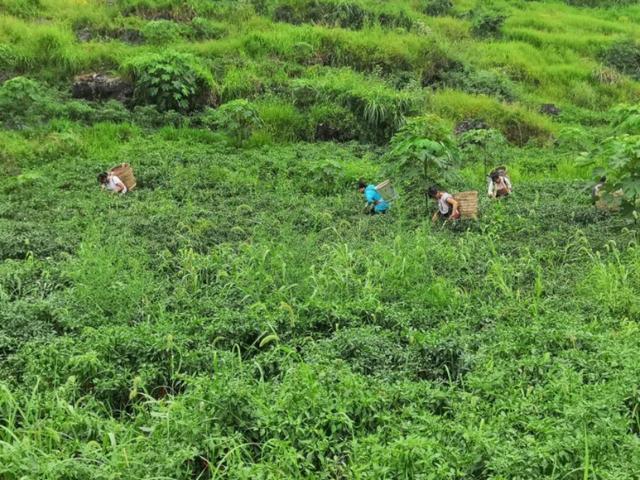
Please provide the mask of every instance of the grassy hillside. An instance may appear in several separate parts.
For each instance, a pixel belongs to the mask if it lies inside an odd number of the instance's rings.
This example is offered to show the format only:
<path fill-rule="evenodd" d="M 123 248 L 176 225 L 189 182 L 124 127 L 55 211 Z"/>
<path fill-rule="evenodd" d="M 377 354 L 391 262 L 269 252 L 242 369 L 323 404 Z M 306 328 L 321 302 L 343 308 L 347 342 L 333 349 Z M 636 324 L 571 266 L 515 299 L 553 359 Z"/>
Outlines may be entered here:
<path fill-rule="evenodd" d="M 611 174 L 633 193 L 638 154 L 640 74 L 640 7 L 625 1 L 570 0 L 545 2 L 266 0 L 247 2 L 188 0 L 0 0 L 0 479 L 284 479 L 635 479 L 640 471 L 640 254 L 635 217 L 595 209 L 588 198 L 593 169 L 577 159 L 628 171 Z M 498 203 L 482 197 L 480 220 L 432 226 L 425 205 L 420 163 L 394 148 L 415 138 L 434 142 L 447 151 L 449 167 L 429 174 L 452 190 L 485 189 L 485 165 L 507 164 L 515 185 L 514 196 Z M 362 177 L 374 181 L 392 177 L 401 193 L 388 216 L 364 217 L 354 181 Z M 125 160 L 135 167 L 139 188 L 123 197 L 98 191 L 95 174 Z M 79 92 L 76 75 L 107 74 L 115 87 L 107 93 Z"/>

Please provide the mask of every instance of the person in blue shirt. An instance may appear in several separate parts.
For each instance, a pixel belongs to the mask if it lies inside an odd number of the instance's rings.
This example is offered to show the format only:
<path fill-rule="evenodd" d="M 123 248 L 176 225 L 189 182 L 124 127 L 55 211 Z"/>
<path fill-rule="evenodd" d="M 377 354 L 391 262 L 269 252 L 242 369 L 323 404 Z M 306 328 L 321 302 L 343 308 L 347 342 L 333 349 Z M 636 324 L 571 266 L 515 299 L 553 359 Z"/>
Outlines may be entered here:
<path fill-rule="evenodd" d="M 364 181 L 360 180 L 358 184 L 358 191 L 363 194 L 367 203 L 367 212 L 372 215 L 386 213 L 389 208 L 389 204 L 387 203 L 376 189 L 375 185 L 371 184 L 367 185 Z"/>

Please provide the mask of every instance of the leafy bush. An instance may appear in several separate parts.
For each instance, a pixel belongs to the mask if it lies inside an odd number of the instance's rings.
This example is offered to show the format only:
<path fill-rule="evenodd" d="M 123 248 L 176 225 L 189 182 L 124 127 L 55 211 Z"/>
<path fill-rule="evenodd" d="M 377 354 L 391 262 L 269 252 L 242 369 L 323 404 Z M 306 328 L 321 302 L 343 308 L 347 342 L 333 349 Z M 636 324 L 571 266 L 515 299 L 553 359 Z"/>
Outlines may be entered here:
<path fill-rule="evenodd" d="M 159 111 L 155 106 L 149 106 L 135 106 L 131 114 L 131 119 L 135 124 L 150 128 L 157 128 L 167 126 L 173 126 L 177 127 L 186 125 L 189 121 L 189 118 L 174 110 Z"/>
<path fill-rule="evenodd" d="M 228 102 L 222 105 L 216 112 L 215 124 L 220 128 L 226 131 L 234 140 L 239 145 L 250 137 L 253 131 L 262 126 L 263 122 L 259 115 L 258 111 L 254 105 L 248 101 L 243 99 L 239 99 Z"/>
<path fill-rule="evenodd" d="M 176 42 L 180 38 L 182 31 L 182 27 L 178 24 L 172 21 L 166 20 L 154 20 L 145 24 L 142 29 L 142 35 L 147 42 L 157 45 L 162 45 Z"/>
<path fill-rule="evenodd" d="M 36 81 L 23 77 L 14 77 L 0 85 L 0 122 L 10 127 L 22 127 L 28 124 L 36 124 L 50 119 L 61 111 L 61 106 L 53 92 Z"/>
<path fill-rule="evenodd" d="M 475 36 L 481 38 L 496 37 L 500 37 L 502 27 L 507 17 L 503 14 L 499 12 L 487 10 L 481 10 L 473 14 L 471 33 Z"/>
<path fill-rule="evenodd" d="M 610 45 L 604 52 L 602 56 L 605 63 L 623 73 L 631 76 L 636 79 L 640 79 L 640 43 L 632 39 L 627 39 L 618 41 Z"/>
<path fill-rule="evenodd" d="M 603 164 L 594 170 L 594 177 L 599 178 L 606 174 L 606 182 L 603 188 L 605 200 L 614 204 L 621 200 L 624 211 L 634 217 L 636 221 L 640 218 L 640 135 L 623 134 L 615 137 L 611 137 L 604 142 L 581 163 L 587 165 L 596 163 Z M 622 197 L 617 197 L 612 194 L 617 191 L 622 191 Z"/>
<path fill-rule="evenodd" d="M 495 72 L 487 70 L 475 70 L 467 67 L 462 70 L 453 71 L 444 77 L 442 81 L 444 85 L 459 89 L 469 93 L 478 94 L 482 94 L 496 97 L 506 101 L 511 101 L 515 99 L 514 85 L 508 78 Z"/>
<path fill-rule="evenodd" d="M 223 37 L 227 34 L 227 27 L 222 23 L 214 22 L 205 18 L 197 17 L 192 20 L 190 27 L 191 27 L 189 35 L 196 40 L 204 40 L 219 39 Z"/>
<path fill-rule="evenodd" d="M 452 77 L 465 71 L 465 65 L 459 60 L 443 50 L 443 48 L 437 47 L 430 51 L 426 57 L 426 64 L 422 71 L 421 82 L 423 86 L 439 87 L 445 84 Z"/>
<path fill-rule="evenodd" d="M 443 183 L 450 178 L 448 170 L 452 164 L 456 147 L 447 124 L 441 119 L 434 115 L 428 115 L 410 119 L 392 138 L 390 144 L 391 149 L 388 155 L 388 160 L 391 164 L 391 169 L 395 172 L 395 176 L 407 185 L 409 190 L 423 189 L 430 183 Z"/>
<path fill-rule="evenodd" d="M 432 16 L 441 16 L 450 14 L 453 8 L 453 4 L 452 0 L 424 0 L 421 6 L 421 10 L 426 14 Z"/>
<path fill-rule="evenodd" d="M 205 68 L 191 55 L 173 52 L 166 52 L 162 54 L 147 54 L 136 57 L 125 65 L 126 70 L 132 78 L 135 86 L 134 93 L 134 103 L 138 105 L 153 105 L 161 111 L 172 110 L 187 112 L 215 103 L 217 93 L 213 79 L 209 71 Z"/>
<path fill-rule="evenodd" d="M 328 103 L 315 105 L 310 109 L 308 114 L 310 125 L 312 131 L 313 139 L 319 141 L 334 141 L 343 142 L 360 138 L 362 134 L 356 118 L 352 112 L 345 108 Z"/>

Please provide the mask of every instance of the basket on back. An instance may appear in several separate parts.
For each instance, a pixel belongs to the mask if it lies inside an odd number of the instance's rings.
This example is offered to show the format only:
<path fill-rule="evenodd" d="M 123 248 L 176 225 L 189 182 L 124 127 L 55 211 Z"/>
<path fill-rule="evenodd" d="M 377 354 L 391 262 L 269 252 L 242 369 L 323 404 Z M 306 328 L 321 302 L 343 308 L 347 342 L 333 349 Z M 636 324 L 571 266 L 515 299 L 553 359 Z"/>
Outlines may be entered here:
<path fill-rule="evenodd" d="M 461 192 L 453 196 L 458 203 L 458 209 L 460 213 L 460 219 L 478 219 L 478 191 L 467 191 L 465 192 Z"/>
<path fill-rule="evenodd" d="M 619 212 L 622 207 L 623 191 L 620 189 L 613 192 L 606 197 L 601 193 L 595 203 L 596 208 L 599 210 L 609 212 Z"/>
<path fill-rule="evenodd" d="M 387 179 L 379 184 L 375 187 L 378 192 L 382 196 L 384 200 L 389 201 L 395 200 L 398 196 L 390 180 Z"/>
<path fill-rule="evenodd" d="M 111 169 L 111 173 L 117 176 L 126 186 L 129 191 L 133 190 L 136 186 L 136 180 L 133 173 L 132 167 L 128 163 L 124 163 Z"/>

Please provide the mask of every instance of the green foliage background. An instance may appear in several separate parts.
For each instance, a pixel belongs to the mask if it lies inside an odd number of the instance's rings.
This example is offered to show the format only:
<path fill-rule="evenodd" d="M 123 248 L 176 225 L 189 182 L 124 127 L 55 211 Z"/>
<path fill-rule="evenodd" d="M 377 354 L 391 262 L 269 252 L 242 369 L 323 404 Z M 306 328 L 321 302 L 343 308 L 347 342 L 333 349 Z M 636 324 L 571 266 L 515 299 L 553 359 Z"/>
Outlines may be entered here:
<path fill-rule="evenodd" d="M 601 168 L 637 202 L 640 7 L 629 1 L 502 1 L 192 0 L 0 0 L 0 479 L 279 479 L 286 478 L 425 479 L 636 479 L 640 468 L 640 253 L 634 216 L 596 210 L 588 197 L 593 168 Z M 425 159 L 429 172 L 453 191 L 477 189 L 483 198 L 485 165 L 507 164 L 516 194 L 501 203 L 481 198 L 481 220 L 444 227 L 430 224 L 422 194 Z M 74 75 L 102 71 L 132 81 L 131 101 L 87 101 L 70 97 Z M 354 181 L 362 177 L 374 182 L 389 176 L 395 180 L 400 194 L 387 216 L 364 217 Z M 98 192 L 94 174 L 124 161 L 134 165 L 139 189 L 123 197 Z M 454 133 L 462 125 L 482 125 L 491 129 Z M 542 104 L 557 105 L 559 115 L 541 114 Z"/>

